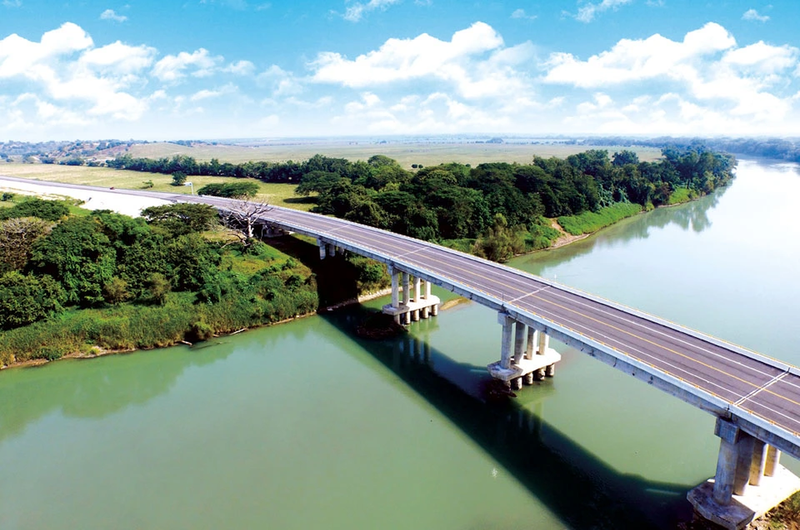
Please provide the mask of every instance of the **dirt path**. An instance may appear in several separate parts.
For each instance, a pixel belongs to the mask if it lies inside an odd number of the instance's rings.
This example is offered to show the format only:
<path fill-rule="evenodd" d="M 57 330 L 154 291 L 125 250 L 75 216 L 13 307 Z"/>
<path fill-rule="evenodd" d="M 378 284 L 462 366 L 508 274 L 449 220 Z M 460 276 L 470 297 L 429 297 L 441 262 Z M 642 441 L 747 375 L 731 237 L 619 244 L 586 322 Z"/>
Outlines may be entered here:
<path fill-rule="evenodd" d="M 557 230 L 563 234 L 547 249 L 552 249 L 559 248 L 579 240 L 587 238 L 590 234 L 574 235 L 568 234 L 559 224 L 556 218 L 550 220 L 551 227 Z"/>

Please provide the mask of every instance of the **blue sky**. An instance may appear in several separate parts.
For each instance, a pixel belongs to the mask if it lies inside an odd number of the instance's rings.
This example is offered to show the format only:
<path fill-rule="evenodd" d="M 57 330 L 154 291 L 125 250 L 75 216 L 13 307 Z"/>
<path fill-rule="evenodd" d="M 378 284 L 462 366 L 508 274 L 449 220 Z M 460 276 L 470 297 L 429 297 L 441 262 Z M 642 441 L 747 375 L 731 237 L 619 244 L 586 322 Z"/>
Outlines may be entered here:
<path fill-rule="evenodd" d="M 0 0 L 0 140 L 93 139 L 194 139 L 311 136 L 480 133 L 514 134 L 761 135 L 800 135 L 800 3 L 795 0 L 747 1 L 655 0 L 474 1 L 436 0 L 262 0 L 104 1 Z"/>

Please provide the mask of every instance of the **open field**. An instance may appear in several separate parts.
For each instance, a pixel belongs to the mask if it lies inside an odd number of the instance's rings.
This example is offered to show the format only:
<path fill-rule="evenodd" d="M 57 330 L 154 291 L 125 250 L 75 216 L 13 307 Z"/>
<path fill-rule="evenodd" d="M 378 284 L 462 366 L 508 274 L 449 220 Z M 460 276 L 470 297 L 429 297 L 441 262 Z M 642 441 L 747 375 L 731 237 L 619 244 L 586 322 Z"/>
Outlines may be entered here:
<path fill-rule="evenodd" d="M 171 186 L 172 179 L 170 175 L 80 166 L 67 166 L 43 164 L 0 164 L 0 175 L 4 175 L 37 180 L 106 187 L 112 187 L 132 189 L 142 189 L 146 181 L 153 181 L 152 190 L 180 194 L 191 194 L 191 188 L 186 186 Z M 252 180 L 258 184 L 261 190 L 255 199 L 275 205 L 307 211 L 314 205 L 305 198 L 294 196 L 295 185 L 267 183 L 251 179 L 241 180 Z M 195 191 L 209 182 L 230 182 L 231 178 L 191 176 Z"/>
<path fill-rule="evenodd" d="M 208 161 L 215 157 L 223 162 L 239 163 L 249 161 L 266 161 L 281 162 L 289 160 L 303 161 L 317 154 L 352 160 L 365 160 L 374 155 L 385 155 L 397 160 L 404 168 L 411 168 L 411 164 L 434 165 L 450 162 L 468 163 L 474 165 L 486 162 L 507 162 L 530 163 L 534 155 L 545 157 L 564 157 L 589 150 L 594 147 L 557 144 L 547 145 L 506 143 L 502 144 L 448 143 L 385 143 L 334 140 L 329 141 L 286 143 L 253 147 L 236 145 L 199 145 L 191 147 L 168 143 L 135 144 L 128 151 L 133 157 L 158 158 L 179 155 L 191 156 L 200 161 Z M 642 161 L 652 161 L 661 157 L 660 149 L 639 147 L 595 147 L 607 150 L 611 156 L 616 151 L 626 149 L 636 152 Z"/>

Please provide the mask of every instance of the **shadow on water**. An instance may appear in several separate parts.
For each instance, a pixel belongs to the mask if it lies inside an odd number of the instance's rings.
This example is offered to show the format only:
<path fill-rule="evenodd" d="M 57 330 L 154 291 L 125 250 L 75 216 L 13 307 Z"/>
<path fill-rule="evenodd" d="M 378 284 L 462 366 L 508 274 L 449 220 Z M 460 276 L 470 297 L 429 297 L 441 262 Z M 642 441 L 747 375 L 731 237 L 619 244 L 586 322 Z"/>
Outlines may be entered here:
<path fill-rule="evenodd" d="M 675 528 L 677 522 L 691 519 L 691 507 L 685 499 L 687 485 L 654 482 L 643 477 L 618 472 L 543 419 L 547 398 L 554 393 L 553 380 L 549 379 L 537 384 L 535 391 L 524 391 L 517 400 L 487 399 L 486 388 L 490 379 L 484 367 L 458 362 L 429 346 L 428 335 L 438 327 L 434 319 L 420 322 L 415 328 L 421 338 L 409 334 L 383 341 L 355 340 L 368 352 L 449 419 L 504 467 L 567 526 L 575 529 L 604 528 L 613 529 Z M 352 308 L 322 316 L 333 325 L 354 337 L 353 330 L 366 314 L 365 308 Z"/>

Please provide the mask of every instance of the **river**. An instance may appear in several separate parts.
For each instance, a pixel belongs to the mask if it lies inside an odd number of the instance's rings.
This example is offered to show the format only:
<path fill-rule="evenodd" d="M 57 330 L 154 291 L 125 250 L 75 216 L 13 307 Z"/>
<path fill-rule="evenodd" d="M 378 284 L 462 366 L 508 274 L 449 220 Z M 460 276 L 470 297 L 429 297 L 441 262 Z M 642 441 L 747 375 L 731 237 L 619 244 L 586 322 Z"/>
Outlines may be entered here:
<path fill-rule="evenodd" d="M 461 304 L 428 321 L 412 324 L 409 336 L 382 342 L 358 340 L 353 332 L 365 309 L 353 308 L 198 344 L 90 360 L 70 360 L 0 373 L 0 529 L 411 528 L 415 529 L 624 528 L 668 528 L 691 513 L 684 494 L 714 473 L 718 440 L 713 434 L 714 417 L 558 343 L 563 359 L 554 378 L 525 389 L 510 404 L 482 402 L 485 366 L 499 357 L 500 328 L 493 312 L 474 304 Z M 565 248 L 517 258 L 512 265 L 706 332 L 800 366 L 796 319 L 800 316 L 800 283 L 796 277 L 800 254 L 800 175 L 796 166 L 742 160 L 734 184 L 696 202 L 639 215 Z M 784 462 L 797 473 L 798 464 L 785 457 Z"/>

